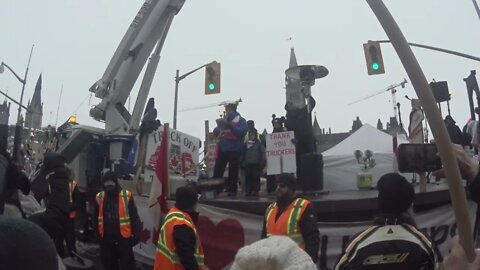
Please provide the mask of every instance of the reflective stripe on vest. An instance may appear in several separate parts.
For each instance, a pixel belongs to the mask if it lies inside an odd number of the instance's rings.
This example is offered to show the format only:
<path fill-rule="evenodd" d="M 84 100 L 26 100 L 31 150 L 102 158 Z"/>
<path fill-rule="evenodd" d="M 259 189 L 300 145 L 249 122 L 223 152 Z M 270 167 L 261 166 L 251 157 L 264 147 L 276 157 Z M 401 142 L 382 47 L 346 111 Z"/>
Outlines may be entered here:
<path fill-rule="evenodd" d="M 189 227 L 193 230 L 196 237 L 195 252 L 195 257 L 200 270 L 205 270 L 203 249 L 195 226 L 189 215 L 174 207 L 167 214 L 159 233 L 159 237 L 156 249 L 156 253 L 154 269 L 157 270 L 161 269 L 164 270 L 177 270 L 184 269 L 180 261 L 176 252 L 176 248 L 173 241 L 173 231 L 175 226 L 181 225 L 185 225 Z"/>
<path fill-rule="evenodd" d="M 74 180 L 70 181 L 68 186 L 69 190 L 69 195 L 71 205 L 73 202 L 73 193 L 75 189 L 77 186 L 77 182 Z M 69 218 L 74 219 L 76 216 L 76 212 L 75 210 L 71 210 L 69 214 Z"/>
<path fill-rule="evenodd" d="M 129 213 L 128 208 L 129 201 L 132 195 L 130 191 L 126 190 L 121 190 L 119 194 L 119 199 L 118 203 L 119 215 L 120 233 L 123 238 L 130 238 L 132 234 L 132 230 L 131 226 Z M 103 190 L 96 195 L 97 202 L 99 206 L 98 223 L 98 230 L 101 237 L 103 237 L 104 233 L 103 214 L 103 207 L 105 195 Z"/>
<path fill-rule="evenodd" d="M 266 225 L 266 233 L 267 237 L 274 235 L 284 235 L 290 237 L 294 241 L 302 248 L 304 248 L 304 241 L 300 231 L 299 224 L 300 219 L 307 206 L 311 204 L 309 201 L 299 198 L 290 204 L 284 212 L 279 216 L 278 220 L 275 220 L 278 210 L 277 204 L 275 202 L 269 206 L 265 215 Z"/>

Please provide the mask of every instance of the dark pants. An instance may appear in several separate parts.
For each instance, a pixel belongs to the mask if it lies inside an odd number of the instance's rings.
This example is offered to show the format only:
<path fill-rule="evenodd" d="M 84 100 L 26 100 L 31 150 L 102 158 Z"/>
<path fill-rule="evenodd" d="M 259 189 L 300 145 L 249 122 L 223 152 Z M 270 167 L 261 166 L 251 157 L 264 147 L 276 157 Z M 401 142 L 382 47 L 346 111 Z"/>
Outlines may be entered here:
<path fill-rule="evenodd" d="M 67 231 L 66 234 L 65 240 L 67 248 L 68 254 L 69 256 L 73 255 L 72 252 L 72 251 L 76 252 L 75 241 L 75 231 L 74 227 L 75 219 L 70 218 L 70 223 Z"/>
<path fill-rule="evenodd" d="M 253 192 L 258 193 L 260 190 L 260 178 L 261 170 L 260 165 L 254 164 L 250 164 L 252 165 L 246 165 L 245 168 L 245 181 L 246 193 L 251 193 Z"/>
<path fill-rule="evenodd" d="M 103 239 L 100 240 L 101 259 L 102 263 L 106 270 L 135 270 L 135 261 L 130 239 L 121 238 L 115 241 L 112 240 L 110 241 Z"/>
<path fill-rule="evenodd" d="M 28 219 L 39 226 L 46 231 L 48 235 L 52 238 L 56 246 L 58 254 L 62 257 L 65 257 L 63 241 L 64 240 L 68 230 L 70 221 L 68 215 L 56 210 L 48 209 L 46 211 L 32 215 Z"/>
<path fill-rule="evenodd" d="M 224 172 L 228 162 L 229 167 L 228 178 L 226 182 L 226 186 L 227 192 L 232 193 L 237 193 L 237 186 L 239 170 L 240 151 L 230 151 L 228 152 L 220 152 L 216 160 L 214 170 L 214 178 L 223 178 Z"/>
<path fill-rule="evenodd" d="M 269 194 L 275 191 L 276 189 L 276 175 L 268 175 L 267 178 L 267 191 Z"/>

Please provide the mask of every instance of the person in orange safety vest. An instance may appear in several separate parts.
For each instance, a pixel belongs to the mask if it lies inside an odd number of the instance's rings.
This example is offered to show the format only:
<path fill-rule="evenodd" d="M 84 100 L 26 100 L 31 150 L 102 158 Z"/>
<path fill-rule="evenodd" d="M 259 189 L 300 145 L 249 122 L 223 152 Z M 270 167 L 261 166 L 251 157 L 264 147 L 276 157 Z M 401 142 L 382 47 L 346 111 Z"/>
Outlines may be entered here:
<path fill-rule="evenodd" d="M 118 183 L 118 179 L 113 172 L 108 171 L 102 176 L 104 191 L 99 192 L 96 196 L 95 221 L 97 226 L 100 243 L 101 260 L 106 270 L 115 270 L 119 269 L 126 270 L 135 270 L 135 261 L 132 247 L 138 243 L 141 229 L 140 220 L 134 201 L 132 193 L 126 189 L 122 189 Z"/>
<path fill-rule="evenodd" d="M 265 238 L 274 235 L 279 235 L 288 236 L 310 255 L 315 264 L 318 262 L 319 243 L 320 241 L 316 217 L 312 209 L 311 202 L 301 198 L 296 198 L 295 194 L 296 186 L 296 179 L 293 174 L 283 173 L 277 176 L 276 201 L 268 207 L 264 217 L 264 221 L 261 238 Z"/>
<path fill-rule="evenodd" d="M 185 186 L 176 189 L 176 200 L 175 207 L 169 210 L 165 218 L 160 230 L 156 251 L 154 270 L 204 270 L 204 254 L 198 232 L 195 225 L 198 217 L 198 212 L 195 212 L 198 199 L 198 195 L 194 188 L 189 186 Z"/>

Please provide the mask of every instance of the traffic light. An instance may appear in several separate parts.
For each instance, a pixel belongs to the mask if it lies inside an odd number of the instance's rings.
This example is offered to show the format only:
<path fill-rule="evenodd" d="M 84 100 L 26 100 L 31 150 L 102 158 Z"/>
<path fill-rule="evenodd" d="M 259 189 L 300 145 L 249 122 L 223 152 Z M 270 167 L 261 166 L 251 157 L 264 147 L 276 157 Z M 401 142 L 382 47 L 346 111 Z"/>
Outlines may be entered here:
<path fill-rule="evenodd" d="M 221 64 L 215 61 L 208 64 L 206 65 L 205 70 L 205 94 L 207 95 L 212 94 L 216 94 L 220 93 L 221 87 L 220 81 L 221 75 Z"/>
<path fill-rule="evenodd" d="M 380 45 L 378 42 L 373 41 L 369 41 L 368 43 L 363 44 L 365 56 L 367 67 L 368 75 L 371 75 L 384 74 L 385 72 L 382 55 Z"/>

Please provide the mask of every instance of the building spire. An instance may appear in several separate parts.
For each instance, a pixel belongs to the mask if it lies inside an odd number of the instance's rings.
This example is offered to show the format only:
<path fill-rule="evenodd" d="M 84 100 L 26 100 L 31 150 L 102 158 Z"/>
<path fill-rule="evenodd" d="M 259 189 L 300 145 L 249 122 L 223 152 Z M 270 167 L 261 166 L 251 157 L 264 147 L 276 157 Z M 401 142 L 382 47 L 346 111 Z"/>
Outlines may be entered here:
<path fill-rule="evenodd" d="M 289 67 L 293 67 L 298 65 L 297 62 L 296 56 L 295 54 L 294 47 L 291 47 L 290 59 L 289 66 Z"/>

